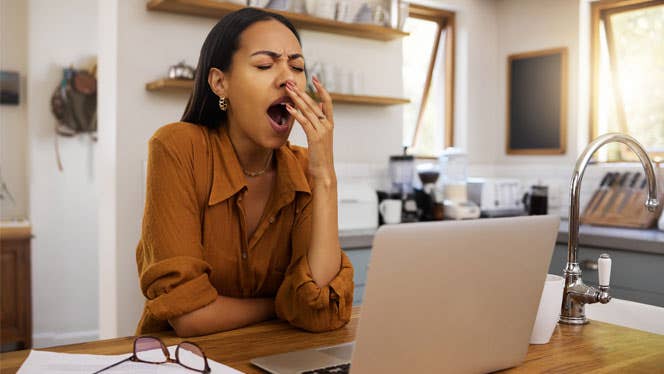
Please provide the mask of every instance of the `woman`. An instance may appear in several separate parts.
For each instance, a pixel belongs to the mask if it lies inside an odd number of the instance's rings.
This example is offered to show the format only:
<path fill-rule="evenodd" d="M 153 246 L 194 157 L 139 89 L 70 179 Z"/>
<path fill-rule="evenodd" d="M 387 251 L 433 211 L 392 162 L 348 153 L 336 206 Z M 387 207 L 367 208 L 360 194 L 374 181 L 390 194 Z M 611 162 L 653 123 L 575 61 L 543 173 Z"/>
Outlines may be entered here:
<path fill-rule="evenodd" d="M 285 17 L 250 8 L 227 14 L 211 31 L 202 46 L 193 92 L 181 122 L 164 126 L 155 133 L 149 142 L 148 183 L 141 238 L 137 248 L 137 262 L 141 288 L 147 299 L 136 333 L 141 334 L 173 328 L 178 336 L 185 337 L 228 330 L 278 317 L 306 330 L 325 331 L 341 327 L 350 319 L 353 290 L 353 268 L 338 242 L 336 177 L 333 164 L 333 106 L 329 95 L 314 76 L 313 82 L 322 103 L 315 103 L 304 91 L 306 80 L 299 34 Z M 307 136 L 308 149 L 290 145 L 287 140 L 296 119 Z"/>

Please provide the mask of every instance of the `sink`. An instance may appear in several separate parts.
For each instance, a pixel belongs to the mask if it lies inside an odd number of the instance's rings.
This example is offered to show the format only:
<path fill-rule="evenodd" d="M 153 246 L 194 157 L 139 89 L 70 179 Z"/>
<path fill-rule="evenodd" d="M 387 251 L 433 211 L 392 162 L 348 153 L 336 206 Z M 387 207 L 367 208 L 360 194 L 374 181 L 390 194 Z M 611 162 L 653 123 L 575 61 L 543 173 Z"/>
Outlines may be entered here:
<path fill-rule="evenodd" d="M 586 317 L 590 319 L 641 330 L 664 335 L 664 307 L 656 306 L 619 299 L 613 298 L 609 304 L 590 304 L 586 305 Z"/>

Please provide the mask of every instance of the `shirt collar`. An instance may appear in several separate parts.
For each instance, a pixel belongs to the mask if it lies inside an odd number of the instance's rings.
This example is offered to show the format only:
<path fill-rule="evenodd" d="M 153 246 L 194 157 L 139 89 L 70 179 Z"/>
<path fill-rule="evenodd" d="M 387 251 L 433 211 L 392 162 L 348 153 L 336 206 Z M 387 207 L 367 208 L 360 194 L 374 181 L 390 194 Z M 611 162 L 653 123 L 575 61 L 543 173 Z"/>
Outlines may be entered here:
<path fill-rule="evenodd" d="M 213 205 L 228 199 L 246 187 L 246 180 L 240 164 L 229 137 L 226 127 L 222 125 L 217 132 L 211 132 L 211 147 L 213 162 L 213 169 L 212 184 L 208 204 Z M 276 192 L 280 195 L 293 195 L 297 191 L 311 193 L 310 189 L 303 166 L 294 153 L 294 148 L 288 142 L 275 151 L 275 157 L 277 162 L 276 185 Z"/>

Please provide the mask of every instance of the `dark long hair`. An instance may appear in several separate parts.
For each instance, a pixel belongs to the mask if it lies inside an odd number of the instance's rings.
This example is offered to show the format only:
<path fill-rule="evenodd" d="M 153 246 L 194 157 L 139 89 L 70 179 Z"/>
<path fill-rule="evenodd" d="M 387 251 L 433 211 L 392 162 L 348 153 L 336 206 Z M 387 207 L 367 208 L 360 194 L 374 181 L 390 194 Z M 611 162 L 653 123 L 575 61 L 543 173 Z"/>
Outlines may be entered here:
<path fill-rule="evenodd" d="M 212 128 L 217 128 L 221 123 L 226 121 L 226 112 L 220 110 L 218 103 L 219 99 L 209 86 L 208 81 L 209 70 L 214 67 L 225 73 L 230 68 L 233 55 L 237 51 L 241 33 L 247 28 L 256 22 L 270 20 L 275 20 L 281 23 L 291 30 L 301 44 L 299 33 L 288 19 L 280 15 L 253 8 L 243 8 L 243 9 L 227 14 L 210 31 L 202 46 L 194 80 L 194 87 L 181 120 L 187 122 Z"/>

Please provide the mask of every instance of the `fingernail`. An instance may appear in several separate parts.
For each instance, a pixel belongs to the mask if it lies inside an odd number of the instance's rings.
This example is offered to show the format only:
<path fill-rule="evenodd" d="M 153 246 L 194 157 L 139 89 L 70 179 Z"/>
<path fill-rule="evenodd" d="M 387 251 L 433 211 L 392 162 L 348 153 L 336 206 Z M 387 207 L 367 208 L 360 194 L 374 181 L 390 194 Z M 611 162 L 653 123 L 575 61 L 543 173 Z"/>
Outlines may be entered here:
<path fill-rule="evenodd" d="M 291 105 L 287 103 L 285 106 L 288 111 L 293 111 L 295 110 Z"/>
<path fill-rule="evenodd" d="M 313 81 L 317 83 L 321 83 L 320 82 L 317 76 L 315 75 L 313 75 L 312 78 Z"/>

